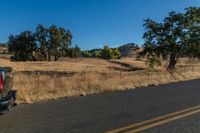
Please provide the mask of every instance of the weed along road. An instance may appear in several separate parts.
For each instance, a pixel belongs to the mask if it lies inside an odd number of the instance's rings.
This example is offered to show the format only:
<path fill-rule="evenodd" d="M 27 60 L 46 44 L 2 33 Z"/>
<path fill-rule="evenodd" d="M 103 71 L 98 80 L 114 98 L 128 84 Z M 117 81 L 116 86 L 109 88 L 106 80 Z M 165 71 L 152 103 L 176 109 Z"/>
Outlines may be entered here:
<path fill-rule="evenodd" d="M 0 116 L 0 133 L 73 133 L 104 133 L 102 132 L 111 133 L 139 133 L 137 132 L 147 133 L 199 133 L 200 129 L 200 80 L 193 80 L 191 81 L 181 82 L 157 86 L 153 86 L 146 88 L 141 88 L 133 90 L 106 93 L 97 95 L 92 95 L 84 97 L 75 97 L 62 99 L 46 102 L 39 102 L 41 103 L 19 105 L 10 112 L 8 114 Z"/>

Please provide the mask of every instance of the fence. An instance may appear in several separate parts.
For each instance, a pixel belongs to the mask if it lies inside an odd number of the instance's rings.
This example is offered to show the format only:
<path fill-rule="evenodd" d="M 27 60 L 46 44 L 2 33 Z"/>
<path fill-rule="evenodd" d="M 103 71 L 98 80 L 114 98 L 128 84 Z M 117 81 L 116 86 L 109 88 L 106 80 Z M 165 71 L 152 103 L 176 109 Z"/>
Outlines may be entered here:
<path fill-rule="evenodd" d="M 164 70 L 158 70 L 150 71 L 146 70 L 130 71 L 126 71 L 94 72 L 96 71 L 90 72 L 85 71 L 79 72 L 61 72 L 56 70 L 49 72 L 40 71 L 36 72 L 16 72 L 14 80 L 14 87 L 18 89 L 19 99 L 18 97 L 19 102 L 28 102 L 44 100 L 48 99 L 52 99 L 60 97 L 71 96 L 77 96 L 90 94 L 103 92 L 108 91 L 122 90 L 127 89 L 144 86 L 161 84 L 162 83 L 166 83 L 196 78 L 200 77 L 200 65 L 189 65 L 182 67 L 178 67 L 173 76 Z"/>

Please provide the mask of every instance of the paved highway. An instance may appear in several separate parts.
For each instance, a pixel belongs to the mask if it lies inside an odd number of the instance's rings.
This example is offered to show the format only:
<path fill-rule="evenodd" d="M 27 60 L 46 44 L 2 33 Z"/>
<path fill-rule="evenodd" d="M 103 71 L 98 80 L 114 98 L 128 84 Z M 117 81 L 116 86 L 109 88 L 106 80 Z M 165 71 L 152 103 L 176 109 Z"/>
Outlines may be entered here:
<path fill-rule="evenodd" d="M 101 94 L 97 95 L 92 95 L 84 97 L 75 97 L 62 99 L 58 100 L 27 105 L 19 105 L 10 112 L 8 114 L 0 116 L 0 133 L 100 133 L 105 132 L 110 133 L 121 132 L 134 133 L 138 132 L 147 133 L 200 133 L 200 80 L 191 80 L 193 81 L 188 81 L 144 88 L 140 88 L 133 90 Z"/>

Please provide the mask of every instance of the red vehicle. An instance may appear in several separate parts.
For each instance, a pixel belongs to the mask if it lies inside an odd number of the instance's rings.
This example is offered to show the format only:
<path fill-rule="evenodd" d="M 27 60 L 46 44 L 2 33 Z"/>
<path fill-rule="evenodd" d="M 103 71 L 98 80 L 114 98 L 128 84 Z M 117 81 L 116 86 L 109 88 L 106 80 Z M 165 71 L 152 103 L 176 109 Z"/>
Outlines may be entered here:
<path fill-rule="evenodd" d="M 16 90 L 13 90 L 12 85 L 13 87 L 13 77 L 12 68 L 5 67 L 5 68 L 0 67 L 0 112 L 1 114 L 4 113 L 8 112 L 15 104 L 16 96 Z"/>

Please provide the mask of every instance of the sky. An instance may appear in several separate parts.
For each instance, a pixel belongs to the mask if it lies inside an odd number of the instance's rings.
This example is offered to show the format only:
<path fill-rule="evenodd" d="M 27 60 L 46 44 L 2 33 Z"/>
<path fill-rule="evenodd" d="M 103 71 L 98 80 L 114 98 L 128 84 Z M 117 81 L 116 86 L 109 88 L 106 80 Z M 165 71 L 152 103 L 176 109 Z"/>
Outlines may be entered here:
<path fill-rule="evenodd" d="M 144 19 L 150 18 L 156 21 L 162 21 L 165 16 L 167 16 L 170 11 L 183 12 L 186 7 L 193 6 L 200 7 L 200 0 L 0 0 L 0 42 L 6 43 L 10 34 L 16 35 L 23 31 L 29 30 L 34 31 L 38 24 L 42 24 L 48 27 L 53 24 L 63 27 L 70 30 L 74 36 L 72 41 L 74 45 L 77 44 L 84 50 L 103 47 L 104 45 L 108 45 L 111 47 L 115 47 L 119 46 L 123 44 L 131 43 L 135 43 L 141 45 L 144 41 L 142 38 L 144 31 Z"/>

